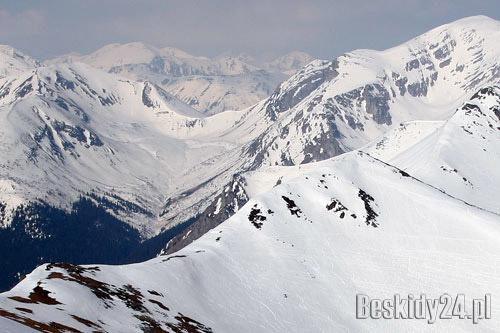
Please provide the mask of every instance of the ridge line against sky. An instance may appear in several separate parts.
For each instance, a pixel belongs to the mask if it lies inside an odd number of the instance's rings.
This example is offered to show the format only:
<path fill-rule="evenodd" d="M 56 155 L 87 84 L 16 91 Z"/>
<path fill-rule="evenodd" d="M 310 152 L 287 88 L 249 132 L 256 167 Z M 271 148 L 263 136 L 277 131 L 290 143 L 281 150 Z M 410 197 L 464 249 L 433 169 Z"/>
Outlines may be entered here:
<path fill-rule="evenodd" d="M 39 1 L 33 0 L 18 1 L 0 0 L 0 44 L 9 44 L 41 60 L 72 52 L 89 53 L 107 44 L 139 41 L 158 47 L 176 47 L 193 54 L 212 57 L 224 53 L 246 53 L 261 60 L 268 60 L 294 50 L 305 51 L 318 58 L 331 58 L 358 48 L 384 49 L 397 45 L 440 25 L 468 16 L 483 15 L 500 20 L 500 1 L 490 0 L 465 1 L 461 0 L 375 0 L 371 1 L 351 0 L 280 0 L 268 1 L 215 0 L 207 1 L 185 0 L 149 0 L 141 1 L 123 0 L 87 1 L 67 0 Z"/>

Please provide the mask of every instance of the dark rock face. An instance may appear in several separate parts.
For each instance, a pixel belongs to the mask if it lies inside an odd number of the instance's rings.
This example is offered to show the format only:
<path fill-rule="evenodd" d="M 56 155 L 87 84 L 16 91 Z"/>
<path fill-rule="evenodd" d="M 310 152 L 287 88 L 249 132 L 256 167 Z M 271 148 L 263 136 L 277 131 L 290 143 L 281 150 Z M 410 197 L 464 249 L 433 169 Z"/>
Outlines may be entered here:
<path fill-rule="evenodd" d="M 268 151 L 273 146 L 274 140 L 268 143 L 264 140 L 267 139 L 267 133 L 263 133 L 258 137 L 248 144 L 242 148 L 242 153 L 243 155 L 251 158 L 252 162 L 248 169 L 249 170 L 254 170 L 263 165 L 266 157 L 269 155 Z M 291 161 L 285 154 L 282 158 L 283 165 L 293 165 L 293 161 Z M 288 127 L 286 130 L 282 130 L 281 134 L 287 136 Z"/>
<path fill-rule="evenodd" d="M 355 131 L 364 131 L 364 121 L 370 118 L 379 125 L 392 125 L 392 117 L 390 111 L 391 95 L 384 85 L 377 83 L 371 83 L 344 93 L 336 95 L 325 100 L 321 93 L 308 101 L 307 105 L 294 109 L 294 117 L 283 122 L 279 128 L 271 128 L 243 148 L 243 154 L 253 160 L 250 171 L 265 164 L 282 165 L 293 165 L 323 160 L 339 155 L 349 150 L 343 143 L 345 136 L 339 128 L 342 121 Z M 291 156 L 289 146 L 292 142 L 300 140 L 300 150 L 296 156 Z M 265 111 L 269 111 L 269 105 L 275 105 L 271 100 Z"/>
<path fill-rule="evenodd" d="M 393 72 L 392 75 L 393 81 L 394 79 L 395 85 L 399 88 L 399 92 L 401 96 L 404 96 L 407 91 L 406 86 L 408 79 L 405 77 L 400 76 L 400 74 Z"/>
<path fill-rule="evenodd" d="M 495 92 L 495 88 L 492 86 L 488 86 L 490 87 L 485 87 L 481 89 L 472 96 L 470 100 L 472 101 L 484 99 L 490 96 L 496 96 L 497 104 L 493 105 L 488 110 L 493 111 L 493 113 L 496 117 L 499 122 L 500 120 L 500 96 Z M 478 116 L 485 116 L 485 115 L 478 106 L 470 103 L 467 103 L 462 106 L 462 109 L 466 111 L 466 114 L 475 113 L 480 115 Z M 490 124 L 490 127 L 495 125 L 494 124 Z M 497 125 L 497 129 L 499 128 Z"/>
<path fill-rule="evenodd" d="M 27 83 L 23 85 L 22 85 L 19 90 L 16 91 L 16 96 L 17 98 L 21 98 L 25 96 L 34 90 L 31 83 Z"/>
<path fill-rule="evenodd" d="M 285 196 L 282 196 L 282 198 L 285 202 L 292 216 L 301 217 L 302 213 L 302 211 L 296 204 L 293 200 Z"/>
<path fill-rule="evenodd" d="M 390 97 L 389 93 L 382 85 L 378 84 L 369 84 L 371 85 L 366 85 L 363 91 L 363 97 L 366 102 L 366 112 L 372 115 L 374 120 L 379 124 L 392 125 L 392 120 L 391 116 L 389 112 L 390 107 L 389 106 Z"/>
<path fill-rule="evenodd" d="M 343 107 L 348 108 L 348 107 L 352 107 L 357 103 L 355 102 L 361 98 L 361 90 L 362 89 L 358 88 L 342 94 L 334 96 L 335 101 Z"/>
<path fill-rule="evenodd" d="M 471 100 L 478 99 L 484 99 L 486 95 L 487 96 L 494 96 L 495 94 L 493 87 L 486 87 L 481 89 L 477 92 L 471 97 Z"/>
<path fill-rule="evenodd" d="M 448 66 L 451 62 L 451 58 L 449 59 L 448 59 L 440 63 L 439 66 L 441 68 Z"/>
<path fill-rule="evenodd" d="M 338 140 L 341 135 L 336 126 L 335 122 L 328 122 L 328 129 L 320 134 L 314 138 L 314 142 L 308 142 L 304 147 L 304 153 L 305 157 L 301 163 L 307 163 L 324 160 L 341 154 L 347 152 L 341 146 Z"/>
<path fill-rule="evenodd" d="M 378 215 L 373 208 L 372 204 L 374 203 L 374 199 L 372 196 L 361 189 L 359 189 L 358 196 L 364 203 L 365 208 L 366 212 L 366 216 L 365 221 L 366 225 L 371 226 L 376 228 L 380 225 L 378 224 L 376 219 Z"/>
<path fill-rule="evenodd" d="M 58 95 L 54 101 L 58 107 L 68 112 L 72 112 L 78 116 L 84 123 L 88 123 L 90 119 L 88 115 L 84 110 L 71 100 L 65 99 L 59 96 Z"/>
<path fill-rule="evenodd" d="M 410 61 L 406 64 L 406 71 L 410 71 L 414 69 L 418 69 L 420 67 L 420 63 L 418 59 L 414 59 Z"/>
<path fill-rule="evenodd" d="M 155 104 L 150 97 L 150 94 L 152 90 L 151 86 L 149 83 L 145 83 L 142 93 L 142 100 L 144 105 L 151 108 L 155 107 Z"/>
<path fill-rule="evenodd" d="M 36 162 L 40 151 L 49 150 L 53 156 L 63 162 L 68 154 L 75 158 L 79 157 L 77 146 L 83 147 L 87 149 L 92 147 L 97 149 L 103 147 L 104 144 L 96 133 L 83 127 L 79 125 L 73 125 L 57 119 L 53 119 L 46 115 L 41 114 L 39 110 L 34 107 L 33 111 L 39 119 L 41 124 L 45 124 L 35 129 L 31 136 L 27 139 L 32 142 L 30 142 L 28 157 L 32 162 Z M 63 107 L 69 107 L 62 99 L 61 102 Z M 83 113 L 84 120 L 87 119 L 85 113 Z"/>
<path fill-rule="evenodd" d="M 161 57 L 158 56 L 154 57 L 148 65 L 148 67 L 152 72 L 160 74 L 164 73 L 165 63 L 164 59 Z"/>
<path fill-rule="evenodd" d="M 88 140 L 85 134 L 85 130 L 81 127 L 77 125 L 73 126 L 69 125 L 64 122 L 55 120 L 53 123 L 53 127 L 57 132 L 61 134 L 63 133 L 74 139 L 78 142 L 84 146 L 88 148 L 91 146 L 96 146 L 98 147 L 103 146 L 103 143 L 97 135 L 89 131 L 89 135 Z M 68 141 L 64 141 L 64 144 L 71 148 L 74 148 L 74 145 Z"/>
<path fill-rule="evenodd" d="M 4 98 L 4 97 L 9 95 L 10 94 L 11 82 L 6 82 L 1 86 L 0 87 L 0 100 Z"/>
<path fill-rule="evenodd" d="M 76 87 L 76 85 L 74 82 L 67 79 L 59 72 L 56 72 L 56 86 L 64 90 L 70 90 L 74 91 Z"/>
<path fill-rule="evenodd" d="M 92 88 L 90 84 L 86 80 L 86 79 L 79 74 L 75 70 L 70 70 L 74 77 L 76 86 L 73 90 L 77 89 L 81 92 L 94 99 L 99 101 L 102 106 L 111 106 L 119 103 L 119 98 L 118 98 L 112 94 L 109 94 L 104 91 L 101 93 L 99 93 Z"/>
<path fill-rule="evenodd" d="M 444 44 L 440 49 L 434 51 L 434 54 L 438 54 L 433 59 L 432 54 L 425 50 L 420 51 L 413 56 L 416 57 L 408 62 L 405 69 L 406 72 L 417 71 L 421 77 L 417 80 L 410 81 L 404 72 L 400 73 L 392 72 L 392 80 L 399 90 L 399 95 L 404 96 L 407 92 L 413 97 L 418 97 L 427 96 L 429 88 L 433 86 L 439 75 L 439 73 L 434 64 L 434 61 L 439 60 L 439 68 L 443 68 L 450 65 L 451 61 L 452 41 L 448 44 Z M 437 45 L 432 48 L 436 49 Z"/>
<path fill-rule="evenodd" d="M 408 84 L 407 89 L 409 94 L 414 97 L 426 96 L 427 94 L 427 90 L 428 86 L 426 82 L 420 81 L 422 82 L 411 83 L 413 84 Z"/>
<path fill-rule="evenodd" d="M 444 60 L 450 56 L 456 45 L 456 41 L 452 39 L 449 35 L 446 35 L 443 40 L 443 43 L 438 49 L 434 50 L 433 54 L 436 59 L 440 60 Z"/>
<path fill-rule="evenodd" d="M 46 125 L 38 129 L 33 135 L 34 146 L 29 149 L 28 157 L 32 162 L 36 162 L 38 154 L 38 150 L 40 149 L 40 144 L 45 137 L 49 140 L 49 146 L 52 154 L 60 160 L 63 160 L 62 154 L 59 148 L 55 143 L 52 131 L 49 126 Z"/>
<path fill-rule="evenodd" d="M 262 228 L 263 222 L 267 220 L 267 217 L 263 215 L 261 209 L 257 208 L 257 204 L 255 204 L 250 213 L 248 217 L 248 219 L 252 224 L 255 228 L 260 229 Z"/>

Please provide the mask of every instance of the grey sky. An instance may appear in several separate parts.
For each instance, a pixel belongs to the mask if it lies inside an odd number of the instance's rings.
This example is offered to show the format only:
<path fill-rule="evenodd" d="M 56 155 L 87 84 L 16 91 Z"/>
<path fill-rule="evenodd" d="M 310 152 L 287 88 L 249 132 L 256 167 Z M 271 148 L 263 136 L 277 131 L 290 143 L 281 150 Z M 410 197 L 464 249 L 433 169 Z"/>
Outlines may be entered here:
<path fill-rule="evenodd" d="M 0 0 L 0 44 L 8 44 L 18 48 L 35 57 L 42 59 L 74 51 L 82 53 L 90 52 L 108 43 L 140 41 L 157 46 L 171 46 L 180 48 L 197 55 L 213 56 L 225 52 L 246 53 L 267 58 L 293 50 L 302 50 L 320 58 L 331 58 L 347 51 L 357 48 L 383 49 L 397 44 L 437 26 L 462 17 L 481 14 L 500 20 L 500 0 L 374 0 L 370 1 L 350 0 L 176 0 L 145 0 L 141 1 L 123 0 Z"/>

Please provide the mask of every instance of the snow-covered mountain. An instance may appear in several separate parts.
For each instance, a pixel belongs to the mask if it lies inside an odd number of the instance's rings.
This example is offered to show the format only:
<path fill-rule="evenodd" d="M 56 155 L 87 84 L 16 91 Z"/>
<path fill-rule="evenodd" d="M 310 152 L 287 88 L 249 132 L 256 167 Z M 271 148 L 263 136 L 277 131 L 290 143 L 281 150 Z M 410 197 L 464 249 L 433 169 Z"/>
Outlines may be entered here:
<path fill-rule="evenodd" d="M 94 259 L 106 263 L 130 262 L 145 257 L 153 257 L 176 234 L 163 251 L 170 253 L 190 243 L 233 215 L 258 192 L 246 175 L 271 166 L 291 166 L 324 160 L 355 149 L 369 149 L 374 158 L 385 161 L 397 155 L 399 159 L 391 163 L 422 180 L 468 203 L 498 213 L 493 195 L 496 190 L 481 177 L 482 172 L 455 159 L 453 150 L 437 149 L 450 138 L 447 129 L 437 128 L 481 88 L 499 82 L 499 22 L 485 17 L 472 17 L 444 25 L 394 48 L 383 51 L 357 50 L 333 60 L 315 60 L 280 85 L 269 97 L 242 111 L 228 111 L 208 116 L 187 105 L 162 88 L 155 80 L 137 81 L 75 61 L 62 61 L 41 65 L 33 61 L 15 62 L 17 52 L 3 53 L 2 63 L 12 63 L 17 70 L 0 79 L 0 216 L 4 228 L 0 230 L 0 242 L 9 252 L 9 283 L 43 262 L 59 260 L 72 261 L 72 256 L 59 257 L 65 247 L 90 241 L 84 237 L 76 240 L 60 221 L 86 221 L 74 226 L 100 238 L 90 245 L 121 245 L 112 249 L 96 247 L 94 253 L 119 253 L 113 260 Z M 433 135 L 420 143 L 420 136 L 398 141 L 387 150 L 368 148 L 374 140 L 382 140 L 389 131 L 402 132 L 399 123 L 419 120 L 417 128 L 407 123 L 403 128 Z M 195 60 L 177 50 L 169 49 L 160 51 L 175 58 L 188 58 L 191 67 L 161 67 L 172 75 L 192 70 L 206 70 L 213 60 Z M 420 163 L 414 163 L 412 153 L 396 152 L 395 147 L 418 142 L 415 155 L 432 146 Z M 133 256 L 122 249 L 132 243 L 140 247 L 145 239 L 155 242 L 145 255 Z M 470 137 L 484 137 L 486 151 L 494 151 L 495 132 L 479 132 Z M 155 54 L 138 45 L 135 61 L 150 63 Z M 234 66 L 221 65 L 210 70 L 241 70 L 249 59 L 241 56 Z M 101 54 L 94 66 L 115 65 L 118 57 L 109 59 Z M 25 267 L 16 266 L 20 252 L 24 255 L 22 262 L 32 261 Z M 486 162 L 490 168 L 497 163 L 494 158 Z M 63 249 L 55 252 L 55 243 Z M 472 125 L 480 122 L 467 118 Z M 236 74 L 219 76 L 235 78 Z M 284 181 L 278 178 L 271 185 Z"/>
<path fill-rule="evenodd" d="M 112 73 L 116 73 L 131 79 L 141 81 L 146 80 L 154 82 L 160 85 L 175 96 L 203 113 L 213 114 L 227 110 L 242 110 L 269 96 L 278 84 L 313 59 L 310 55 L 302 52 L 293 52 L 268 63 L 258 66 L 253 59 L 245 55 L 223 55 L 213 58 L 194 56 L 176 48 L 157 48 L 136 42 L 124 44 L 110 44 L 88 55 L 72 54 L 49 60 L 48 63 L 67 62 L 83 62 L 95 67 Z"/>
<path fill-rule="evenodd" d="M 19 51 L 9 46 L 5 45 L 0 45 L 0 78 L 10 75 L 14 75 L 19 74 L 25 71 L 38 66 L 40 64 L 35 60 Z"/>
<path fill-rule="evenodd" d="M 120 80 L 111 75 L 81 64 L 40 67 L 19 75 L 6 77 L 1 83 L 0 115 L 2 119 L 1 137 L 2 161 L 1 175 L 2 183 L 1 198 L 8 203 L 14 201 L 8 211 L 23 201 L 40 199 L 56 205 L 67 204 L 87 191 L 112 192 L 116 200 L 142 202 L 141 207 L 153 214 L 155 205 L 149 206 L 153 202 L 157 202 L 156 206 L 165 200 L 166 189 L 174 174 L 190 163 L 202 162 L 189 154 L 189 148 L 178 139 L 185 136 L 193 122 L 200 120 L 201 114 L 150 83 L 139 83 Z M 143 224 L 145 219 L 141 219 L 135 223 Z M 219 148 L 209 146 L 206 150 Z M 130 220 L 138 220 L 132 216 Z"/>
<path fill-rule="evenodd" d="M 360 147 L 386 132 L 391 127 L 405 121 L 420 119 L 430 120 L 447 119 L 447 111 L 460 104 L 466 96 L 486 84 L 499 82 L 500 76 L 500 53 L 497 46 L 500 39 L 500 22 L 484 17 L 471 17 L 442 26 L 397 47 L 383 51 L 359 50 L 348 53 L 332 61 L 314 61 L 286 81 L 265 101 L 250 111 L 253 121 L 246 121 L 248 130 L 266 118 L 275 121 L 261 135 L 257 154 L 266 164 L 295 164 L 324 159 Z"/>
<path fill-rule="evenodd" d="M 384 139 L 362 149 L 320 162 L 294 166 L 267 167 L 244 175 L 251 200 L 231 218 L 176 254 L 160 256 L 144 263 L 125 266 L 50 264 L 40 266 L 12 290 L 0 295 L 0 324 L 13 332 L 28 332 L 32 330 L 133 332 L 138 331 L 179 332 L 327 332 L 336 331 L 381 332 L 394 331 L 417 332 L 424 330 L 467 332 L 472 330 L 493 331 L 500 325 L 499 301 L 492 296 L 491 319 L 483 319 L 475 326 L 471 320 L 439 319 L 432 325 L 417 319 L 397 320 L 355 319 L 356 294 L 365 294 L 375 298 L 391 298 L 396 293 L 438 297 L 444 293 L 466 295 L 468 300 L 500 292 L 497 275 L 499 264 L 500 213 L 491 210 L 490 191 L 500 191 L 499 178 L 489 178 L 498 170 L 500 151 L 500 85 L 481 88 L 458 108 L 450 110 L 451 118 L 441 122 L 412 122 L 386 135 Z M 394 164 L 404 165 L 416 151 L 424 153 L 421 164 L 408 164 L 402 170 Z M 471 188 L 458 176 L 470 176 L 475 196 L 470 196 Z M 451 176 L 441 167 L 458 169 Z M 437 144 L 435 149 L 423 149 L 432 143 Z"/>

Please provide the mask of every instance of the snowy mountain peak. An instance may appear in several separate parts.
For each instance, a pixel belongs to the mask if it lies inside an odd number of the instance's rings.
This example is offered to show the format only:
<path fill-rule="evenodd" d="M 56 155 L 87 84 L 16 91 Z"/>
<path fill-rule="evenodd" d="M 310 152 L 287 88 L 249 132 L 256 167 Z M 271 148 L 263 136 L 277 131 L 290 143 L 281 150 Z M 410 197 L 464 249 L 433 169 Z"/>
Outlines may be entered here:
<path fill-rule="evenodd" d="M 16 75 L 28 70 L 36 68 L 39 64 L 37 61 L 17 50 L 7 45 L 0 45 L 0 78 L 11 75 Z"/>

